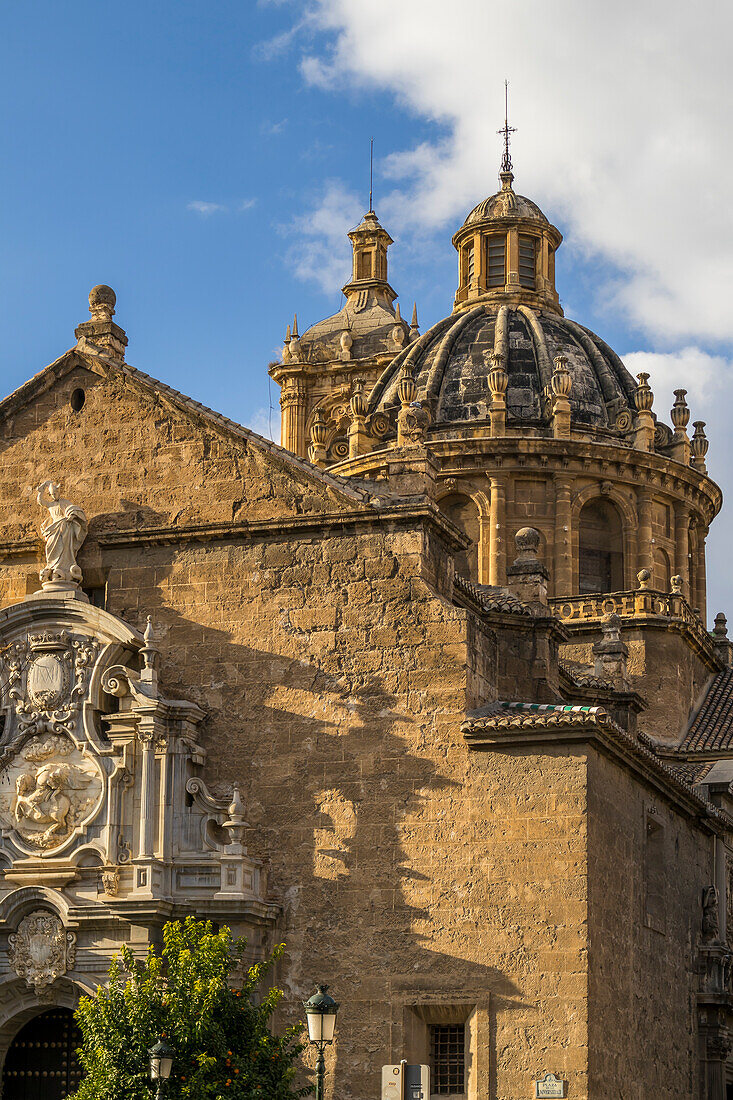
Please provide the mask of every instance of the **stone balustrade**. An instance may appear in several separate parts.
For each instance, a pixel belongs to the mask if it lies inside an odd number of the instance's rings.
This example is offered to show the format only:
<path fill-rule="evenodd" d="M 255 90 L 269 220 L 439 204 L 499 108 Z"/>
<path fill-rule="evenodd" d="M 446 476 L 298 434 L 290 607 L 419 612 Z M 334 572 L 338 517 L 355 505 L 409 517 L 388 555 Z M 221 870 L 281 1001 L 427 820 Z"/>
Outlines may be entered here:
<path fill-rule="evenodd" d="M 568 626 L 599 620 L 610 614 L 617 614 L 623 619 L 656 617 L 683 623 L 706 650 L 712 650 L 712 641 L 699 616 L 680 593 L 666 593 L 649 588 L 641 588 L 636 590 L 551 598 L 547 602 L 557 616 Z"/>

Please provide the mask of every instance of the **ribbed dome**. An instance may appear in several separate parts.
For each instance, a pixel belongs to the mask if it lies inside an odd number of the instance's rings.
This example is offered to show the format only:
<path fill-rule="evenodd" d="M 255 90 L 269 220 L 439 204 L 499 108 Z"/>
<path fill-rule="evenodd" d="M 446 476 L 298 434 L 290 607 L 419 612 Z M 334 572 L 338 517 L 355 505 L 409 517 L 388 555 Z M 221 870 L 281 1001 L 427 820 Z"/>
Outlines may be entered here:
<path fill-rule="evenodd" d="M 486 220 L 515 216 L 534 220 L 543 224 L 549 224 L 548 220 L 537 205 L 531 200 L 508 189 L 504 189 L 480 202 L 468 215 L 463 223 L 464 227 Z"/>
<path fill-rule="evenodd" d="M 503 348 L 508 377 L 507 408 L 509 421 L 541 422 L 549 420 L 543 393 L 550 383 L 555 356 L 565 355 L 572 380 L 570 399 L 572 420 L 578 427 L 629 430 L 636 384 L 618 356 L 596 335 L 568 318 L 523 307 L 482 304 L 463 314 L 454 314 L 439 322 L 395 358 L 384 371 L 369 397 L 369 411 L 393 411 L 398 406 L 397 387 L 402 364 L 408 356 L 418 388 L 417 399 L 428 404 L 434 425 L 488 421 L 491 398 L 488 379 L 492 352 Z"/>

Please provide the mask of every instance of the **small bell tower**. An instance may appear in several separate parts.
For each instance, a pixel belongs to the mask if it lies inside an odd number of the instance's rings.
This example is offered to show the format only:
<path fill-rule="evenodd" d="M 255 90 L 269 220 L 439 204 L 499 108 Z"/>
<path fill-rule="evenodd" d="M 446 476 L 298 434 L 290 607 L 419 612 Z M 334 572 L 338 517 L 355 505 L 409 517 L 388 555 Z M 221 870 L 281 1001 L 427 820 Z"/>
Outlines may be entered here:
<path fill-rule="evenodd" d="M 388 282 L 388 266 L 387 251 L 393 241 L 389 234 L 380 224 L 374 211 L 370 209 L 364 216 L 360 225 L 348 233 L 353 252 L 352 279 L 342 288 L 348 304 L 358 309 L 362 309 L 375 301 L 393 311 L 393 303 L 397 295 Z"/>

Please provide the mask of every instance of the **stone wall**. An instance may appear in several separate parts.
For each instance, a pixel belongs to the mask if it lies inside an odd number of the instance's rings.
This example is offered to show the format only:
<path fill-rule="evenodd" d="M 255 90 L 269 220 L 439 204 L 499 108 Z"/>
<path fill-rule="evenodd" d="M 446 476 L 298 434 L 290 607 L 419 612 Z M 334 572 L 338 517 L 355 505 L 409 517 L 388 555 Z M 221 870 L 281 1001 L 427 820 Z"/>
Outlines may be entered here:
<path fill-rule="evenodd" d="M 646 1100 L 653 1096 L 697 1096 L 695 993 L 697 953 L 701 932 L 701 900 L 703 887 L 713 881 L 713 840 L 651 789 L 645 790 L 629 773 L 600 754 L 591 755 L 588 769 L 589 919 L 590 1096 L 617 1096 L 629 1100 Z M 643 1041 L 633 1042 L 634 1034 L 643 1035 Z"/>
<path fill-rule="evenodd" d="M 49 475 L 90 515 L 90 534 L 80 559 L 87 581 L 107 585 L 107 609 L 139 628 L 152 615 L 165 692 L 197 702 L 205 711 L 206 780 L 218 795 L 240 782 L 251 854 L 267 862 L 272 891 L 283 907 L 276 935 L 288 945 L 278 976 L 286 992 L 283 1018 L 297 1018 L 316 981 L 328 981 L 341 1005 L 337 1046 L 329 1052 L 329 1095 L 364 1100 L 378 1095 L 380 1066 L 406 1055 L 425 1057 L 429 1022 L 469 1022 L 469 1096 L 524 1100 L 537 1076 L 549 1069 L 567 1078 L 574 1099 L 597 1095 L 588 1091 L 588 934 L 614 921 L 616 900 L 603 911 L 603 876 L 588 864 L 587 760 L 580 748 L 470 752 L 459 729 L 467 711 L 505 694 L 531 696 L 540 664 L 551 671 L 554 644 L 522 626 L 490 626 L 482 616 L 451 603 L 452 547 L 449 529 L 415 501 L 379 509 L 252 441 L 241 441 L 118 376 L 104 379 L 80 366 L 5 422 L 0 451 L 0 496 L 8 518 L 0 590 L 6 605 L 33 589 L 41 551 L 34 534 L 39 517 L 32 487 Z M 682 919 L 675 908 L 664 972 L 668 984 Z M 608 939 L 604 966 L 626 956 L 626 938 Z M 80 414 L 70 409 L 70 393 L 82 385 L 87 396 Z M 681 859 L 697 859 L 692 838 L 681 836 Z M 606 810 L 596 782 L 596 832 Z M 589 879 L 597 908 L 589 914 Z"/>
<path fill-rule="evenodd" d="M 646 701 L 648 707 L 638 718 L 639 729 L 658 739 L 673 745 L 678 744 L 687 724 L 688 717 L 715 670 L 678 630 L 647 620 L 644 627 L 634 625 L 632 620 L 624 620 L 621 636 L 629 651 L 627 664 L 630 687 Z M 582 634 L 561 647 L 561 658 L 589 666 L 593 664 L 593 644 L 601 639 L 601 630 L 590 628 Z"/>

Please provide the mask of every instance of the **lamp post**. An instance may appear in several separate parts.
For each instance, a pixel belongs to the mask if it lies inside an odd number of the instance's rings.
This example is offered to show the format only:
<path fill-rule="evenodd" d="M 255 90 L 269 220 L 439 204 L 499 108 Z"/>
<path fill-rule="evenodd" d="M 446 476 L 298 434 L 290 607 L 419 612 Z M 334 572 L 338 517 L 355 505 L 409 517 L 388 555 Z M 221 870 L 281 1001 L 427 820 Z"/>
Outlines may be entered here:
<path fill-rule="evenodd" d="M 318 1047 L 318 1056 L 316 1066 L 316 1089 L 315 1100 L 324 1100 L 324 1087 L 325 1069 L 324 1048 L 333 1042 L 336 1019 L 339 1006 L 327 992 L 328 986 L 324 984 L 318 986 L 318 991 L 304 1003 L 310 1042 Z"/>
<path fill-rule="evenodd" d="M 164 1086 L 164 1082 L 168 1080 L 171 1074 L 174 1049 L 161 1039 L 148 1051 L 150 1067 L 150 1078 L 157 1083 L 156 1094 L 156 1100 L 162 1100 Z"/>

